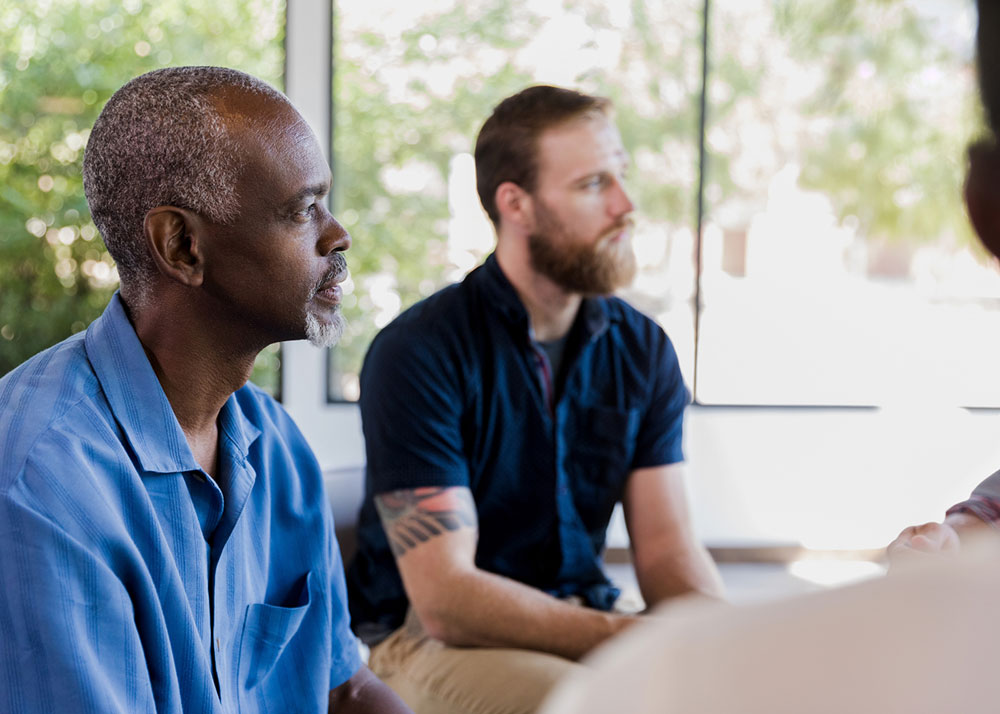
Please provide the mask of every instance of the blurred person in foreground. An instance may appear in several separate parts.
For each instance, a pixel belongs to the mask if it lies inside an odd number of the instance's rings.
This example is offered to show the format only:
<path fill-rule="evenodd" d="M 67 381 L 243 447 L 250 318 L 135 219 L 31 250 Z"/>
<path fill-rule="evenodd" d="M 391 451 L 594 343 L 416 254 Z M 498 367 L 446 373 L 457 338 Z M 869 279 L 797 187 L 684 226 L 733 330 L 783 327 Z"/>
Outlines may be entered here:
<path fill-rule="evenodd" d="M 995 681 L 1000 618 L 995 604 L 1000 598 L 1000 548 L 995 541 L 969 545 L 958 558 L 933 560 L 858 584 L 760 604 L 726 607 L 687 603 L 671 604 L 649 615 L 643 623 L 595 651 L 585 673 L 564 679 L 539 714 L 605 714 L 612 711 L 633 714 L 908 714 L 996 714 L 996 698 L 984 695 L 984 682 Z"/>
<path fill-rule="evenodd" d="M 372 645 L 370 665 L 419 714 L 533 712 L 556 680 L 578 666 L 575 660 L 638 619 L 625 612 L 600 564 L 606 531 L 616 501 L 623 503 L 641 595 L 650 607 L 680 593 L 722 594 L 718 572 L 691 530 L 683 480 L 682 425 L 688 398 L 671 342 L 659 326 L 612 293 L 630 282 L 637 267 L 631 244 L 633 205 L 624 184 L 628 161 L 607 100 L 556 87 L 536 85 L 502 101 L 483 125 L 475 149 L 478 192 L 497 233 L 496 251 L 464 279 L 408 309 L 374 339 L 362 370 L 360 402 L 368 457 L 365 499 L 360 517 L 359 552 L 347 575 L 355 630 Z"/>
<path fill-rule="evenodd" d="M 1000 508 L 1000 474 L 994 474 L 978 487 L 969 500 L 951 509 L 943 523 L 907 528 L 888 549 L 893 566 L 890 576 L 848 587 L 761 605 L 725 609 L 679 605 L 656 612 L 642 629 L 636 627 L 594 654 L 588 675 L 567 678 L 542 709 L 543 714 L 601 714 L 605 712 L 730 714 L 734 712 L 777 714 L 883 714 L 887 712 L 989 714 L 997 711 L 996 698 L 984 692 L 984 684 L 996 679 L 996 643 L 1000 638 L 1000 616 L 995 605 L 1000 598 L 1000 544 L 995 534 Z M 986 248 L 1000 257 L 1000 149 L 995 138 L 1000 128 L 1000 5 L 993 0 L 980 0 L 977 45 L 982 97 L 993 136 L 972 146 L 965 194 L 971 220 Z M 948 553 L 954 557 L 926 557 L 931 553 Z"/>
<path fill-rule="evenodd" d="M 259 350 L 274 342 L 307 338 L 316 345 L 332 345 L 340 333 L 339 295 L 350 237 L 324 207 L 332 176 L 313 133 L 284 96 L 266 84 L 240 72 L 210 66 L 156 70 L 130 81 L 109 99 L 90 134 L 84 158 L 84 186 L 93 218 L 118 266 L 122 284 L 103 314 L 87 330 L 31 358 L 0 380 L 0 710 L 7 712 L 409 712 L 362 663 L 349 623 L 342 566 L 318 463 L 299 430 L 278 403 L 247 381 Z"/>

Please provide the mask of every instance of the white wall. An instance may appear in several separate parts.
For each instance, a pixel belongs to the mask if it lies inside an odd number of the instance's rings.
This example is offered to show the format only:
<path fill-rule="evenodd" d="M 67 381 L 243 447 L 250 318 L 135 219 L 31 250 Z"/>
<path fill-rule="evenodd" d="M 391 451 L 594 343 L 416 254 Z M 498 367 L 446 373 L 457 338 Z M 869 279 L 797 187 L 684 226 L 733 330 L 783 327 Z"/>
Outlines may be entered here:
<path fill-rule="evenodd" d="M 876 410 L 839 410 L 691 408 L 688 419 L 687 450 L 690 467 L 689 483 L 696 524 L 704 540 L 714 545 L 790 542 L 813 548 L 868 548 L 884 546 L 905 525 L 941 518 L 946 507 L 964 498 L 979 481 L 1000 467 L 1000 414 L 953 409 L 914 407 Z"/>
<path fill-rule="evenodd" d="M 697 531 L 705 542 L 719 546 L 800 544 L 812 548 L 856 549 L 882 547 L 905 525 L 940 518 L 947 506 L 965 498 L 973 486 L 1000 466 L 1000 412 L 915 407 L 872 410 L 836 409 L 712 408 L 694 406 L 688 410 L 686 434 L 690 497 Z M 363 465 L 364 447 L 358 410 L 355 405 L 324 405 L 323 359 L 315 359 L 306 370 L 297 352 L 298 364 L 284 366 L 297 400 L 286 404 L 312 444 L 325 470 Z M 621 545 L 624 535 L 616 528 L 610 542 Z M 295 345 L 307 352 L 320 352 L 306 345 Z"/>

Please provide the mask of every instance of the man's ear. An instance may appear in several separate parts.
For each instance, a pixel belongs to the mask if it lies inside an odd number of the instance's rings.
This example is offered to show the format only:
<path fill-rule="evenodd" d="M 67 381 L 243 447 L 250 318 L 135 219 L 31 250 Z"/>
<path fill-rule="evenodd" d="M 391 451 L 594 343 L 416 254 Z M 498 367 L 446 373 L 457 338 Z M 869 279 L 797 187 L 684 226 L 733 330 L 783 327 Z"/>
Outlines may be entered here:
<path fill-rule="evenodd" d="M 144 221 L 144 233 L 151 255 L 159 270 L 164 276 L 190 287 L 200 286 L 204 276 L 204 267 L 201 240 L 203 236 L 203 224 L 197 215 L 187 210 L 171 206 L 162 206 L 151 209 L 146 215 Z"/>
<path fill-rule="evenodd" d="M 505 181 L 498 186 L 495 193 L 495 205 L 503 223 L 529 230 L 533 229 L 534 216 L 531 196 L 521 187 L 510 181 Z"/>

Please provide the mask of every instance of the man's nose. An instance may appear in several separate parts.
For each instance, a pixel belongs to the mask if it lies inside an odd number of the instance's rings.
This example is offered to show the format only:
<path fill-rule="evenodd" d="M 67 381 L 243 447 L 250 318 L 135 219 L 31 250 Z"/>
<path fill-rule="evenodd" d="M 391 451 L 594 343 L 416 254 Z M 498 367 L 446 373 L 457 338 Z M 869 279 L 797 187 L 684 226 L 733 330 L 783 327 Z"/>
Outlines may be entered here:
<path fill-rule="evenodd" d="M 347 230 L 330 214 L 327 215 L 327 224 L 324 228 L 317 246 L 320 255 L 325 256 L 333 252 L 345 251 L 349 249 L 351 245 L 351 238 Z"/>
<path fill-rule="evenodd" d="M 631 213 L 635 210 L 635 206 L 630 197 L 626 188 L 620 179 L 616 179 L 612 191 L 611 201 L 609 207 L 609 211 L 614 218 L 619 218 L 627 215 Z"/>

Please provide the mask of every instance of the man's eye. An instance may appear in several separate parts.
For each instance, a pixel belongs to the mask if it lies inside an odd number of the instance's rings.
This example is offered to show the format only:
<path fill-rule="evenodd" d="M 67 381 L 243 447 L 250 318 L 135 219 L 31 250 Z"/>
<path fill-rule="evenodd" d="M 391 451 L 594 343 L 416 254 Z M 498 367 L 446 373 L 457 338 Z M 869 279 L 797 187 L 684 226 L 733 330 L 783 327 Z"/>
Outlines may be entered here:
<path fill-rule="evenodd" d="M 294 213 L 293 216 L 296 220 L 304 221 L 310 219 L 317 210 L 316 204 L 314 203 Z"/>

